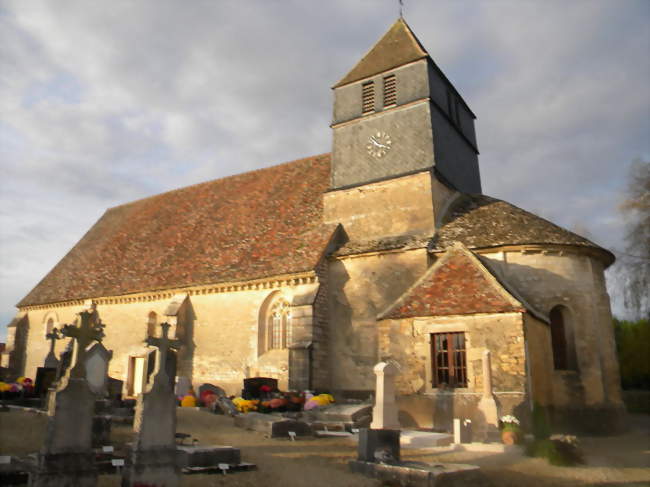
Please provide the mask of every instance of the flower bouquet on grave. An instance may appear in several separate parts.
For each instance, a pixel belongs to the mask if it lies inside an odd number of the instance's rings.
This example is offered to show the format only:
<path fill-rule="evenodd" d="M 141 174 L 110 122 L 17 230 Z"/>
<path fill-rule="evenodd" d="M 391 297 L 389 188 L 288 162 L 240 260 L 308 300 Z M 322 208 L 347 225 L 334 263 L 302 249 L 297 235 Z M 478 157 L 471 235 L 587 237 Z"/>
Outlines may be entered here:
<path fill-rule="evenodd" d="M 512 445 L 520 443 L 522 438 L 522 430 L 520 426 L 520 421 L 515 416 L 507 415 L 500 418 L 499 423 L 501 434 L 502 442 L 507 445 Z"/>

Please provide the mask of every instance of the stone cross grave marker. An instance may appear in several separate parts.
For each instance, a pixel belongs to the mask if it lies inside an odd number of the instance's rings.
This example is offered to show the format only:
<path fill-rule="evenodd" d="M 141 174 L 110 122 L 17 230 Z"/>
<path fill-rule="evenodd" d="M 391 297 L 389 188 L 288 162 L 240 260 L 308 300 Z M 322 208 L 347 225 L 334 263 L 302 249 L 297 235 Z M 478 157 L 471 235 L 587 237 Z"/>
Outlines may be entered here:
<path fill-rule="evenodd" d="M 35 487 L 48 487 L 56 485 L 95 486 L 97 475 L 92 448 L 92 427 L 95 398 L 86 379 L 85 370 L 86 349 L 91 342 L 101 340 L 104 336 L 101 323 L 94 309 L 78 313 L 77 325 L 65 325 L 62 331 L 63 335 L 74 339 L 75 353 L 73 359 L 73 366 L 60 381 L 56 389 L 49 397 L 47 429 L 43 446 L 37 458 L 37 465 L 31 485 Z"/>
<path fill-rule="evenodd" d="M 51 332 L 47 333 L 46 337 L 50 342 L 50 349 L 44 361 L 44 368 L 57 368 L 59 364 L 59 361 L 56 357 L 54 352 L 56 340 L 60 338 L 59 330 L 55 327 L 54 327 Z"/>
<path fill-rule="evenodd" d="M 389 429 L 400 430 L 400 425 L 398 419 L 398 409 L 395 398 L 395 393 L 394 380 L 399 371 L 398 367 L 392 362 L 379 362 L 373 369 L 376 375 L 376 398 L 375 405 L 373 409 L 373 418 L 370 429 Z"/>
<path fill-rule="evenodd" d="M 175 487 L 180 483 L 180 471 L 177 465 L 175 440 L 176 424 L 176 398 L 167 373 L 166 366 L 169 350 L 180 348 L 180 341 L 168 338 L 170 323 L 161 323 L 162 333 L 160 338 L 149 337 L 146 341 L 147 345 L 158 347 L 156 365 L 152 381 L 145 387 L 145 391 L 137 397 L 137 401 L 134 422 L 135 439 L 130 453 L 131 459 L 130 465 L 124 470 L 123 486 L 145 485 Z"/>

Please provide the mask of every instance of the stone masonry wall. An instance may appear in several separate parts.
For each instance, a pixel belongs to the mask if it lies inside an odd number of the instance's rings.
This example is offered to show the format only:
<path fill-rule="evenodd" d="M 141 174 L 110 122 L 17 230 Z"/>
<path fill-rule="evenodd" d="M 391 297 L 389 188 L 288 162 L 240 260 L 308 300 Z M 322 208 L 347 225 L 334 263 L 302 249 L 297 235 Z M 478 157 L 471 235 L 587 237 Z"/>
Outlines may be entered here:
<path fill-rule="evenodd" d="M 198 294 L 190 296 L 183 306 L 183 311 L 179 316 L 179 326 L 183 327 L 183 339 L 184 347 L 179 355 L 178 374 L 187 376 L 196 386 L 207 381 L 222 387 L 232 394 L 240 393 L 243 379 L 247 377 L 264 376 L 278 378 L 280 387 L 286 389 L 288 384 L 288 349 L 271 350 L 258 355 L 258 327 L 261 306 L 268 297 L 278 289 L 254 289 L 248 290 L 210 294 Z M 144 343 L 149 313 L 153 311 L 158 315 L 158 323 L 169 319 L 163 315 L 169 303 L 169 298 L 150 301 L 102 305 L 96 307 L 102 321 L 106 324 L 104 345 L 114 352 L 109 368 L 109 376 L 127 381 L 130 356 L 143 356 L 149 351 Z M 44 324 L 50 316 L 56 315 L 55 326 L 73 322 L 76 313 L 82 310 L 81 305 L 28 311 L 29 327 L 25 373 L 30 377 L 35 377 L 36 368 L 41 366 L 49 348 L 49 343 L 44 336 Z M 293 293 L 300 293 L 302 288 L 288 286 L 279 289 L 290 300 Z M 66 346 L 66 340 L 58 340 L 54 353 L 58 356 Z M 311 308 L 310 304 L 309 321 L 307 328 L 311 332 Z"/>
<path fill-rule="evenodd" d="M 603 264 L 593 257 L 575 252 L 512 252 L 486 254 L 506 278 L 536 308 L 546 314 L 558 304 L 566 308 L 565 326 L 571 327 L 573 331 L 578 371 L 553 371 L 554 383 L 554 402 L 558 405 L 577 407 L 586 406 L 600 407 L 606 404 L 617 406 L 622 404 L 617 359 L 615 354 L 612 318 L 603 275 Z"/>
<path fill-rule="evenodd" d="M 373 391 L 375 386 L 375 377 L 372 368 L 379 360 L 377 341 L 378 332 L 376 316 L 394 301 L 425 272 L 428 264 L 426 249 L 417 249 L 403 252 L 376 254 L 333 260 L 329 267 L 330 352 L 331 387 L 335 390 L 360 391 Z"/>
<path fill-rule="evenodd" d="M 501 313 L 460 316 L 411 318 L 398 320 L 382 320 L 379 324 L 379 336 L 378 343 L 381 359 L 395 359 L 401 366 L 400 374 L 396 378 L 397 393 L 401 395 L 400 408 L 405 421 L 409 420 L 422 427 L 450 427 L 452 417 L 476 418 L 476 406 L 483 392 L 482 355 L 485 349 L 492 351 L 492 367 L 493 389 L 502 414 L 515 413 L 520 415 L 520 410 L 526 408 L 526 359 L 522 313 Z M 430 334 L 445 332 L 465 332 L 468 382 L 468 388 L 440 389 L 431 388 L 431 353 Z"/>

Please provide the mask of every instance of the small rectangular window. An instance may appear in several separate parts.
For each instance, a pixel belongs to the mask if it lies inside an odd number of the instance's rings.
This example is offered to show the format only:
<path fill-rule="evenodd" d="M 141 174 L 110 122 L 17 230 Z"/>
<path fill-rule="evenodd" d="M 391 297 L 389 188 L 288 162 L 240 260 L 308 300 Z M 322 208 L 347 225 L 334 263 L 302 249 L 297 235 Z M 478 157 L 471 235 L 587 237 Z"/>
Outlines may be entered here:
<path fill-rule="evenodd" d="M 388 107 L 396 105 L 397 98 L 396 83 L 396 79 L 395 75 L 390 75 L 383 78 L 384 84 L 384 107 Z"/>
<path fill-rule="evenodd" d="M 369 113 L 374 111 L 375 100 L 374 87 L 374 82 L 370 81 L 362 85 L 362 113 L 364 114 Z"/>
<path fill-rule="evenodd" d="M 462 331 L 453 333 L 443 333 L 431 334 L 432 385 L 434 388 L 442 386 L 453 387 L 467 387 L 467 373 L 465 339 L 465 335 Z"/>

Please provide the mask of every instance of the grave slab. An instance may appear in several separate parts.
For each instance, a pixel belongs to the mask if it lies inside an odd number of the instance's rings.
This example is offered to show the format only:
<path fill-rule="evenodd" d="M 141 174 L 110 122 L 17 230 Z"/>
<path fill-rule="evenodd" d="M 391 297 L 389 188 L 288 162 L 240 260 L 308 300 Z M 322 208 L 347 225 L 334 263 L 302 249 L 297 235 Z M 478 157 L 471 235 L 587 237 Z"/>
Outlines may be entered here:
<path fill-rule="evenodd" d="M 376 478 L 390 485 L 407 485 L 411 487 L 460 487 L 464 486 L 481 487 L 489 487 L 490 483 L 483 474 L 478 466 L 462 464 L 441 464 L 429 465 L 412 462 L 405 462 L 395 465 L 367 462 L 357 460 L 348 462 L 352 472 L 360 473 L 366 476 Z"/>
<path fill-rule="evenodd" d="M 402 430 L 400 440 L 400 444 L 402 448 L 410 449 L 433 448 L 450 445 L 453 441 L 453 435 L 442 433 L 416 431 L 414 430 Z"/>
<path fill-rule="evenodd" d="M 217 466 L 222 463 L 232 465 L 241 463 L 241 454 L 239 449 L 228 446 L 201 446 L 179 445 L 177 449 L 178 454 L 177 458 L 178 464 L 181 468 L 200 467 L 210 467 Z"/>
<path fill-rule="evenodd" d="M 304 422 L 266 414 L 252 412 L 239 415 L 234 418 L 234 425 L 249 430 L 261 432 L 273 438 L 280 437 L 288 437 L 288 431 L 294 431 L 298 437 L 303 436 L 312 436 L 313 432 L 309 424 Z"/>
<path fill-rule="evenodd" d="M 372 405 L 368 404 L 336 404 L 314 411 L 313 416 L 315 421 L 330 422 L 337 422 L 354 423 L 367 417 L 372 415 Z"/>

